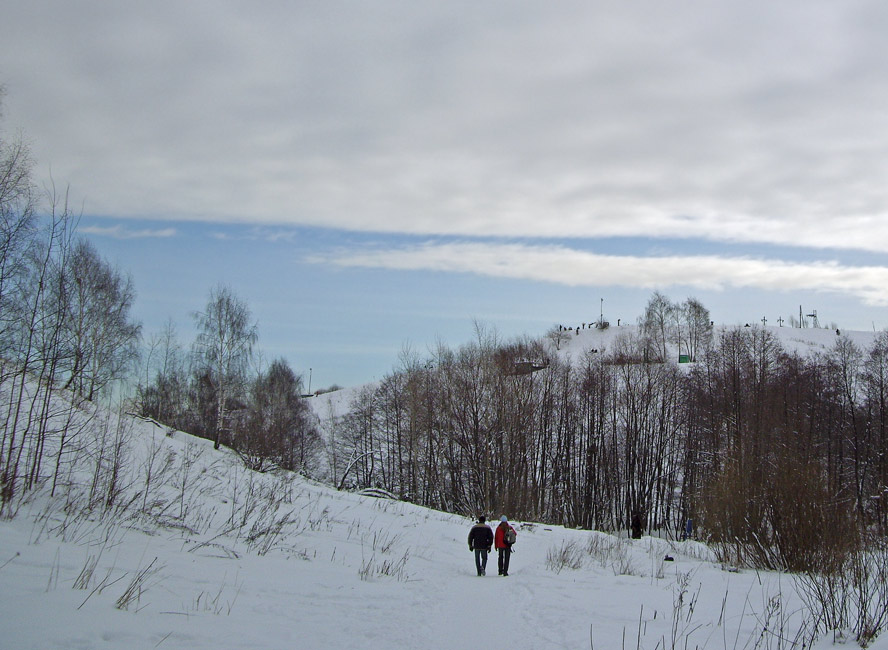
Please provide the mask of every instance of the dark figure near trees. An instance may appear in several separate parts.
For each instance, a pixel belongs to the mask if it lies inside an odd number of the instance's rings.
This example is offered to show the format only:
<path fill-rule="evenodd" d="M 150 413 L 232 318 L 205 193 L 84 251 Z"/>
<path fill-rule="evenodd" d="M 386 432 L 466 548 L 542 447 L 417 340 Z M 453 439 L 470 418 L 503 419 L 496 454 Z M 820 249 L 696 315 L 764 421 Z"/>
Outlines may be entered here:
<path fill-rule="evenodd" d="M 642 511 L 638 509 L 634 509 L 632 513 L 630 525 L 631 529 L 631 537 L 634 539 L 640 539 L 644 528 Z"/>

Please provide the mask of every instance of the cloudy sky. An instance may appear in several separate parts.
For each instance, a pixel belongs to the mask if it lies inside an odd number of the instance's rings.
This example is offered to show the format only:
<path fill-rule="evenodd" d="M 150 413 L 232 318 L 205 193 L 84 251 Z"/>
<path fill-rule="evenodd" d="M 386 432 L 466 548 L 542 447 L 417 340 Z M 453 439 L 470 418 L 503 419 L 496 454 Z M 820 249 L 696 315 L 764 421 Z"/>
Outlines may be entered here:
<path fill-rule="evenodd" d="M 249 302 L 259 323 L 261 346 L 270 357 L 283 356 L 319 385 L 360 383 L 384 375 L 407 344 L 421 352 L 439 340 L 455 346 L 471 338 L 473 318 L 492 325 L 506 336 L 543 333 L 551 324 L 589 322 L 603 309 L 610 321 L 633 322 L 655 288 L 677 300 L 696 295 L 723 323 L 769 322 L 817 309 L 821 320 L 857 330 L 888 327 L 888 32 L 888 5 L 881 1 L 806 2 L 445 2 L 150 2 L 0 0 L 0 83 L 6 88 L 1 127 L 8 136 L 21 132 L 32 148 L 37 182 L 68 187 L 85 232 L 105 256 L 132 275 L 139 293 L 138 314 L 149 334 L 171 318 L 188 341 L 191 312 L 201 308 L 211 287 L 224 282 Z"/>

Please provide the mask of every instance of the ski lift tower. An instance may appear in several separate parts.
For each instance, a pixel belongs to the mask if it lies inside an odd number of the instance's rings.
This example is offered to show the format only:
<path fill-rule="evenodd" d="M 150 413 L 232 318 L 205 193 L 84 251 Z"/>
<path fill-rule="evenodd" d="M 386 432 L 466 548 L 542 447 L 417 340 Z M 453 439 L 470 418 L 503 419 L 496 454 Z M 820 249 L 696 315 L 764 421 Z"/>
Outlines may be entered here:
<path fill-rule="evenodd" d="M 813 322 L 812 327 L 816 329 L 820 327 L 817 314 L 817 310 L 813 310 L 811 314 L 807 314 L 806 317 L 811 318 L 813 319 L 812 324 Z"/>

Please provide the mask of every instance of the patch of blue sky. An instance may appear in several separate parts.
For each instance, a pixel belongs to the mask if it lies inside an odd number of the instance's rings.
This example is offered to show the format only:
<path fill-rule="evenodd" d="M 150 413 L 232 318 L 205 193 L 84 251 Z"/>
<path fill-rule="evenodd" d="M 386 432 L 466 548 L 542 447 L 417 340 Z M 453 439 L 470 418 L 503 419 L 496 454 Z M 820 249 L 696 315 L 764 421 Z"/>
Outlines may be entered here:
<path fill-rule="evenodd" d="M 885 307 L 861 308 L 859 298 L 835 292 L 826 294 L 810 289 L 777 288 L 772 290 L 703 288 L 678 284 L 611 285 L 606 265 L 591 282 L 571 287 L 572 267 L 565 267 L 565 282 L 519 277 L 496 277 L 458 265 L 456 271 L 419 267 L 401 269 L 382 266 L 345 266 L 330 261 L 335 254 L 368 251 L 386 252 L 457 243 L 554 247 L 619 257 L 737 257 L 800 262 L 835 260 L 845 265 L 882 264 L 878 255 L 777 246 L 727 244 L 702 240 L 640 238 L 556 239 L 436 237 L 344 231 L 325 228 L 235 225 L 217 223 L 122 220 L 84 217 L 80 224 L 104 256 L 133 277 L 138 295 L 134 314 L 143 324 L 146 337 L 161 330 L 170 318 L 175 324 L 182 344 L 187 347 L 194 335 L 192 314 L 204 307 L 211 287 L 227 284 L 248 303 L 259 325 L 260 347 L 267 361 L 281 356 L 306 377 L 311 367 L 314 388 L 332 384 L 352 385 L 380 378 L 398 364 L 398 356 L 405 344 L 424 357 L 440 342 L 456 347 L 474 338 L 474 320 L 496 329 L 503 337 L 538 336 L 555 324 L 574 326 L 595 321 L 601 314 L 613 324 L 635 324 L 653 290 L 659 289 L 676 302 L 693 295 L 707 305 L 717 323 L 738 324 L 766 319 L 770 325 L 819 307 L 822 320 L 857 329 L 888 326 Z M 139 237 L 120 237 L 123 231 L 144 233 Z M 164 237 L 145 234 L 164 231 Z"/>

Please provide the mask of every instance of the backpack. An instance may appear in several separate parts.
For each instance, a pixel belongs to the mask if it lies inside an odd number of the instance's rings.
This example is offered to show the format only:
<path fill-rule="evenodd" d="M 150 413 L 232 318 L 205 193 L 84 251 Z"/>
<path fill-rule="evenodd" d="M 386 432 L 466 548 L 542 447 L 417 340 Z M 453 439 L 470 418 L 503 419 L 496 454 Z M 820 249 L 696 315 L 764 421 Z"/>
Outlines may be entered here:
<path fill-rule="evenodd" d="M 504 533 L 504 542 L 510 546 L 516 542 L 516 533 L 514 529 L 508 526 Z"/>

